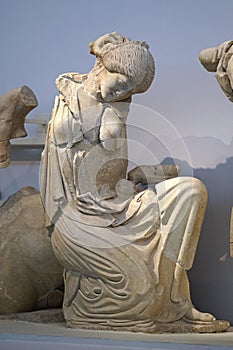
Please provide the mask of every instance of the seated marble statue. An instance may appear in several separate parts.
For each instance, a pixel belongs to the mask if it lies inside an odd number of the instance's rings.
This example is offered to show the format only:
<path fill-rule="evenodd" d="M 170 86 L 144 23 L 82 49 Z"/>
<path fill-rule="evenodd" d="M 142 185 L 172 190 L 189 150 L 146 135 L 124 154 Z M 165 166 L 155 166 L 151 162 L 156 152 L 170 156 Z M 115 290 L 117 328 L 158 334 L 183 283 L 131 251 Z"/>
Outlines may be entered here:
<path fill-rule="evenodd" d="M 74 328 L 103 329 L 147 332 L 182 331 L 186 325 L 190 331 L 221 331 L 229 327 L 228 322 L 216 320 L 211 314 L 198 311 L 192 304 L 187 272 L 192 266 L 205 211 L 207 199 L 206 187 L 197 179 L 189 177 L 177 177 L 177 169 L 173 166 L 146 166 L 134 169 L 127 175 L 128 160 L 127 155 L 126 121 L 130 106 L 132 95 L 145 92 L 153 81 L 155 69 L 154 61 L 146 43 L 131 40 L 115 32 L 103 36 L 90 44 L 90 52 L 96 56 L 95 66 L 88 74 L 70 73 L 60 75 L 56 81 L 57 88 L 60 94 L 56 99 L 49 127 L 46 144 L 42 156 L 41 191 L 42 197 L 49 219 L 48 225 L 52 234 L 52 243 L 55 254 L 64 268 L 65 293 L 63 307 L 64 315 L 68 326 Z M 139 183 L 155 183 L 156 187 L 139 191 L 137 185 Z"/>

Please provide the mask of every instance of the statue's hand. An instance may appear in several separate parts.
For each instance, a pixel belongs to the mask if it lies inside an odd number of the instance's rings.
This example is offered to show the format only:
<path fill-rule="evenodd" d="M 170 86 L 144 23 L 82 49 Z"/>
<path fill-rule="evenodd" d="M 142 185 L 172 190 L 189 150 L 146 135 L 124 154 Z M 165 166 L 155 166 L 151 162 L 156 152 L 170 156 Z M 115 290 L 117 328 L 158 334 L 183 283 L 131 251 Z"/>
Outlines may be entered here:
<path fill-rule="evenodd" d="M 143 165 L 139 167 L 137 167 L 131 170 L 128 174 L 128 178 L 129 180 L 134 182 L 135 184 L 140 183 L 144 185 L 151 184 L 155 184 L 171 178 L 177 177 L 179 172 L 179 170 L 178 166 L 173 164 L 166 165 L 162 165 L 158 164 L 160 165 Z"/>

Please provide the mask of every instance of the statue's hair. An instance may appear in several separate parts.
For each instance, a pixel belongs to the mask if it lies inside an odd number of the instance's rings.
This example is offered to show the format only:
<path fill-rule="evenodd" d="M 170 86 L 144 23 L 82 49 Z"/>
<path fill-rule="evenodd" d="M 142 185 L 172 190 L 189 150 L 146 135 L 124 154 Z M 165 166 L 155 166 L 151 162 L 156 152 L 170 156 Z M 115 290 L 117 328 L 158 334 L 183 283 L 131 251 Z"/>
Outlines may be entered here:
<path fill-rule="evenodd" d="M 102 50 L 100 51 L 99 56 L 103 64 L 107 70 L 113 73 L 119 73 L 129 77 L 132 82 L 136 87 L 134 90 L 134 93 L 140 93 L 146 91 L 152 83 L 155 73 L 155 67 L 154 60 L 148 49 L 148 45 L 144 42 L 134 41 L 127 40 L 127 41 L 119 44 L 115 44 L 109 43 L 103 46 Z"/>

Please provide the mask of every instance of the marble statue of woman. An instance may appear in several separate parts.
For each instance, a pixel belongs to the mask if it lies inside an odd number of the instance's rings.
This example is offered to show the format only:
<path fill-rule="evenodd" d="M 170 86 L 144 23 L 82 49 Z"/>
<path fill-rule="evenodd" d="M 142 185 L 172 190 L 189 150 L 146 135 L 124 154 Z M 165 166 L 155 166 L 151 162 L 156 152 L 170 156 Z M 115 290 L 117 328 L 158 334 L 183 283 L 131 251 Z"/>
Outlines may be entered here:
<path fill-rule="evenodd" d="M 49 219 L 49 228 L 52 233 L 52 243 L 55 254 L 64 268 L 65 296 L 63 306 L 64 316 L 69 327 L 149 332 L 172 331 L 185 331 L 208 332 L 221 331 L 229 327 L 229 323 L 225 321 L 217 321 L 211 314 L 198 311 L 193 305 L 191 300 L 187 272 L 192 266 L 206 206 L 207 194 L 204 185 L 197 179 L 186 177 L 171 178 L 174 171 L 166 167 L 162 183 L 158 179 L 158 174 L 162 172 L 159 166 L 147 166 L 132 170 L 127 177 L 127 147 L 126 122 L 132 95 L 146 91 L 152 83 L 155 69 L 154 61 L 145 42 L 133 41 L 116 33 L 107 34 L 90 44 L 90 52 L 96 56 L 95 66 L 88 74 L 70 73 L 60 75 L 56 81 L 60 95 L 56 98 L 42 159 L 41 190 L 42 197 Z M 157 183 L 155 190 L 149 189 L 139 192 L 136 185 L 140 180 L 140 171 L 148 181 Z"/>

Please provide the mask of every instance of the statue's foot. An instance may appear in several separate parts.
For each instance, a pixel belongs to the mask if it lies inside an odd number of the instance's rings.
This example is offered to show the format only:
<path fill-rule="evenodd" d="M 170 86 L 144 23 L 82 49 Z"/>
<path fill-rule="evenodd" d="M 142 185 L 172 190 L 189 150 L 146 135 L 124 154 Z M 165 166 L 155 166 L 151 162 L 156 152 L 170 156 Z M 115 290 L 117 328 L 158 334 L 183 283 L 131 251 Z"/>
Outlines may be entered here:
<path fill-rule="evenodd" d="M 191 307 L 190 307 L 186 314 L 185 313 L 184 319 L 186 322 L 195 323 L 201 323 L 212 322 L 216 320 L 216 319 L 212 314 L 208 313 L 201 312 L 196 309 L 197 308 Z"/>
<path fill-rule="evenodd" d="M 218 320 L 212 315 L 208 313 L 201 312 L 194 308 L 195 307 L 190 307 L 189 309 L 181 321 L 185 323 L 188 326 L 185 328 L 189 329 L 189 327 L 191 327 L 190 331 L 192 332 L 203 333 L 208 333 L 221 332 L 225 331 L 230 327 L 230 323 L 228 321 Z"/>

